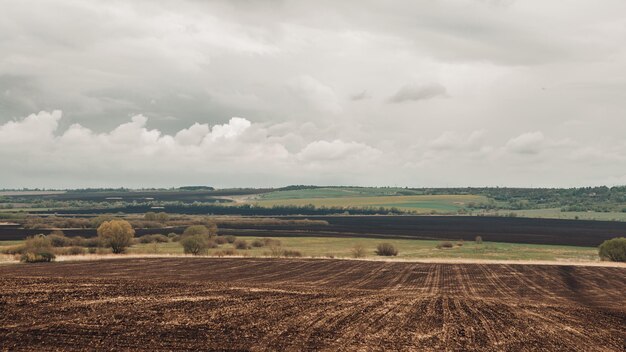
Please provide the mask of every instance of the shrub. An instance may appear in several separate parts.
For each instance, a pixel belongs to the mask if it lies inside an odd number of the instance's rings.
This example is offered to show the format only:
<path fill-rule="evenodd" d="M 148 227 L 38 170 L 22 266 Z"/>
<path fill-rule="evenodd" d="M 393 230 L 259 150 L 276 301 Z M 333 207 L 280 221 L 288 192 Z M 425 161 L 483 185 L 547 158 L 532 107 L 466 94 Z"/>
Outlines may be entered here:
<path fill-rule="evenodd" d="M 264 238 L 262 239 L 263 241 L 265 246 L 281 246 L 281 241 L 276 239 L 268 238 Z"/>
<path fill-rule="evenodd" d="M 230 248 L 226 248 L 226 249 L 219 251 L 215 252 L 215 255 L 219 257 L 228 256 L 232 256 L 237 255 L 237 253 L 235 249 Z"/>
<path fill-rule="evenodd" d="M 193 235 L 184 236 L 180 241 L 180 243 L 183 247 L 185 254 L 189 254 L 196 255 L 206 254 L 209 247 L 209 242 L 208 235 L 197 234 Z"/>
<path fill-rule="evenodd" d="M 481 236 L 476 236 L 475 239 L 475 243 L 478 244 L 482 244 L 483 242 L 483 240 Z"/>
<path fill-rule="evenodd" d="M 283 250 L 282 255 L 286 257 L 302 257 L 302 253 L 300 251 L 296 250 Z"/>
<path fill-rule="evenodd" d="M 51 232 L 48 236 L 46 236 L 50 241 L 52 246 L 55 247 L 63 247 L 70 246 L 72 243 L 71 239 L 67 238 L 62 231 L 56 230 Z"/>
<path fill-rule="evenodd" d="M 215 242 L 219 245 L 220 245 L 228 243 L 228 240 L 223 236 L 218 236 L 215 238 Z"/>
<path fill-rule="evenodd" d="M 209 239 L 207 242 L 207 247 L 210 248 L 217 248 L 219 247 L 218 243 L 214 240 L 213 239 Z"/>
<path fill-rule="evenodd" d="M 141 236 L 136 239 L 138 243 L 140 243 L 144 244 L 151 243 L 153 242 L 152 237 L 152 235 L 143 235 L 145 236 Z"/>
<path fill-rule="evenodd" d="M 25 241 L 23 252 L 21 257 L 21 261 L 27 263 L 44 262 L 48 262 L 53 261 L 55 258 L 50 238 L 49 240 L 46 236 L 41 235 L 37 235 L 29 238 Z"/>
<path fill-rule="evenodd" d="M 238 240 L 234 241 L 233 245 L 236 249 L 245 250 L 250 248 L 246 240 L 236 239 Z"/>
<path fill-rule="evenodd" d="M 251 244 L 252 247 L 256 247 L 258 248 L 263 247 L 265 246 L 265 242 L 261 239 L 256 239 L 252 241 Z"/>
<path fill-rule="evenodd" d="M 375 251 L 377 255 L 382 256 L 397 256 L 398 252 L 398 251 L 394 245 L 390 243 L 379 243 L 377 247 L 376 251 Z"/>
<path fill-rule="evenodd" d="M 455 246 L 451 243 L 453 242 L 446 241 L 444 241 L 437 244 L 436 248 L 439 249 L 445 249 L 452 248 Z"/>
<path fill-rule="evenodd" d="M 180 239 L 180 235 L 177 234 L 172 232 L 173 233 L 170 233 L 166 236 L 173 242 L 178 242 Z"/>
<path fill-rule="evenodd" d="M 228 243 L 232 243 L 231 244 L 235 242 L 236 241 L 236 237 L 232 235 L 228 235 L 226 236 L 225 236 Z"/>
<path fill-rule="evenodd" d="M 113 220 L 109 221 L 105 221 L 98 227 L 97 232 L 101 242 L 110 247 L 115 254 L 123 253 L 127 247 L 131 245 L 134 235 L 134 231 L 130 224 L 124 220 Z"/>
<path fill-rule="evenodd" d="M 97 252 L 97 248 L 93 247 L 91 247 L 87 249 L 89 254 L 95 254 Z"/>
<path fill-rule="evenodd" d="M 361 258 L 366 256 L 366 252 L 365 248 L 361 245 L 355 245 L 351 250 L 351 254 L 353 258 Z"/>
<path fill-rule="evenodd" d="M 98 237 L 93 237 L 85 239 L 82 242 L 82 246 L 86 247 L 91 248 L 101 247 L 102 245 L 101 239 Z"/>
<path fill-rule="evenodd" d="M 71 247 L 64 253 L 67 253 L 69 255 L 80 255 L 85 254 L 85 250 L 83 247 L 79 247 L 73 246 L 75 247 Z"/>
<path fill-rule="evenodd" d="M 21 256 L 20 261 L 27 263 L 49 262 L 53 261 L 55 259 L 55 255 L 51 252 L 43 252 L 39 253 L 27 252 Z"/>
<path fill-rule="evenodd" d="M 276 245 L 273 245 L 269 247 L 270 249 L 270 255 L 273 257 L 279 257 L 282 255 L 283 251 L 281 247 Z"/>
<path fill-rule="evenodd" d="M 150 243 L 165 243 L 169 242 L 169 238 L 167 236 L 160 234 L 152 234 L 150 235 L 145 235 L 138 238 L 140 244 L 141 243 L 145 243 L 143 244 Z"/>
<path fill-rule="evenodd" d="M 599 247 L 599 256 L 604 260 L 608 260 L 618 262 L 626 262 L 626 237 L 620 237 L 604 241 Z"/>

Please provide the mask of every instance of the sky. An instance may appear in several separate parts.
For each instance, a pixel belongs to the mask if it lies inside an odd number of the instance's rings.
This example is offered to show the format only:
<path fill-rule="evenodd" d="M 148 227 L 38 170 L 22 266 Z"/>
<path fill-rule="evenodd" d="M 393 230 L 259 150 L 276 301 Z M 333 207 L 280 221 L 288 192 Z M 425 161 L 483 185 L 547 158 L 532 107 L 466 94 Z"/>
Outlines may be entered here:
<path fill-rule="evenodd" d="M 295 184 L 430 187 L 477 186 L 564 187 L 626 184 L 626 2 L 622 0 L 397 0 L 294 1 L 284 0 L 138 0 L 132 1 L 56 0 L 0 0 L 0 188 L 171 187 L 186 185 L 208 185 L 218 187 L 274 187 Z"/>

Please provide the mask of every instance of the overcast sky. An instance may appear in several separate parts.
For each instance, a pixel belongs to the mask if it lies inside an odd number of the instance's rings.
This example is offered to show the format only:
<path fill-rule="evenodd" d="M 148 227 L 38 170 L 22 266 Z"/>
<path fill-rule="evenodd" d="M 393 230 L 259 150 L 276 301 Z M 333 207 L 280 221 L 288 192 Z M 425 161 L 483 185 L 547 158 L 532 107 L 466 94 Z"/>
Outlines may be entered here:
<path fill-rule="evenodd" d="M 192 185 L 235 186 L 279 186 L 291 184 L 407 186 L 573 186 L 626 184 L 626 0 L 529 0 L 291 1 L 269 0 L 180 1 L 0 0 L 0 188 L 25 187 L 88 187 L 111 186 L 139 187 Z"/>

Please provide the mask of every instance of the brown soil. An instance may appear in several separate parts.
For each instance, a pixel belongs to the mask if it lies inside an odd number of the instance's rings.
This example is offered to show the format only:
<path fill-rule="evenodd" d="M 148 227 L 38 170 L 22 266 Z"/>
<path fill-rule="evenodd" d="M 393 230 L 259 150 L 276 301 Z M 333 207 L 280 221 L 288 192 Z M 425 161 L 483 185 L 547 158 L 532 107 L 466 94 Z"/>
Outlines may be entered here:
<path fill-rule="evenodd" d="M 559 266 L 492 264 L 455 264 L 293 259 L 147 258 L 0 266 L 0 350 L 281 350 L 434 350 L 511 350 L 622 351 L 626 345 L 626 269 L 614 267 Z"/>

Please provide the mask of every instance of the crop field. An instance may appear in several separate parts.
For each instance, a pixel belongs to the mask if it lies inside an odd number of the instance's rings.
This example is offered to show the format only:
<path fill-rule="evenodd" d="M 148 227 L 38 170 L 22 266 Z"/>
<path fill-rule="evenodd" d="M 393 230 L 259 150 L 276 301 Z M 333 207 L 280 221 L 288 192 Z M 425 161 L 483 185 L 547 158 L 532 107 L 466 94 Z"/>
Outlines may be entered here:
<path fill-rule="evenodd" d="M 28 265 L 0 265 L 0 350 L 70 350 L 102 348 L 120 350 L 324 350 L 328 351 L 373 350 L 509 350 L 522 350 L 623 351 L 626 335 L 626 269 L 613 267 L 457 264 L 439 264 L 330 260 L 169 258 L 165 259 L 127 259 Z"/>
<path fill-rule="evenodd" d="M 581 246 L 597 246 L 605 240 L 626 235 L 626 222 L 544 219 L 468 216 L 311 216 L 309 217 L 282 217 L 279 219 L 304 219 L 325 221 L 329 224 L 308 223 L 302 224 L 276 224 L 252 221 L 237 223 L 220 224 L 219 234 L 253 237 L 357 237 L 389 239 L 454 240 L 473 241 L 478 234 L 485 240 L 493 242 Z M 39 233 L 49 233 L 51 229 L 26 229 L 8 226 L 0 226 L 0 240 L 20 240 Z M 63 229 L 65 235 L 90 237 L 96 234 L 95 229 Z M 160 233 L 181 232 L 183 228 L 137 229 L 137 235 Z"/>
<path fill-rule="evenodd" d="M 472 195 L 379 195 L 371 196 L 370 193 L 358 194 L 354 194 L 346 193 L 344 189 L 341 189 L 330 192 L 311 192 L 314 190 L 300 191 L 288 191 L 268 193 L 250 201 L 254 204 L 261 206 L 268 207 L 279 205 L 284 206 L 292 205 L 296 206 L 313 205 L 317 207 L 379 207 L 390 208 L 394 207 L 400 209 L 413 211 L 417 213 L 429 213 L 433 212 L 442 213 L 455 213 L 471 202 L 478 203 L 485 202 L 487 197 Z"/>

